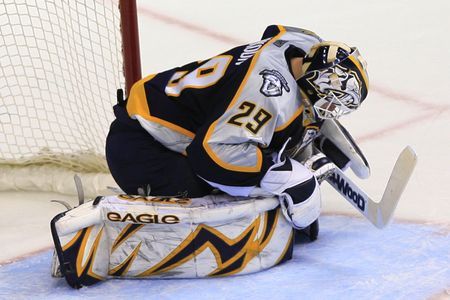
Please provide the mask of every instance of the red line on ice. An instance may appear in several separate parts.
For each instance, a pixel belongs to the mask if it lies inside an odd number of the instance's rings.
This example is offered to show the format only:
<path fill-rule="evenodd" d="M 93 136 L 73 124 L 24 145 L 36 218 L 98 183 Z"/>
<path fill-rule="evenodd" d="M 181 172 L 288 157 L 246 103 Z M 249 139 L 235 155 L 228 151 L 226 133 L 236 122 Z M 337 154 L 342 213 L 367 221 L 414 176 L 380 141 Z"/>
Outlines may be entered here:
<path fill-rule="evenodd" d="M 386 96 L 386 98 L 395 101 L 401 101 L 408 105 L 414 105 L 426 110 L 426 112 L 396 124 L 392 125 L 356 138 L 359 142 L 363 142 L 379 138 L 395 131 L 401 130 L 415 125 L 437 115 L 442 112 L 450 109 L 450 106 L 446 105 L 437 105 L 425 100 L 419 99 L 413 96 L 391 90 L 387 88 L 371 84 L 371 90 L 376 93 Z M 235 45 L 245 44 L 247 42 L 237 38 L 205 28 L 204 26 L 199 25 L 170 16 L 163 13 L 157 12 L 152 9 L 141 6 L 137 9 L 142 16 L 148 17 L 166 24 L 178 27 L 182 30 L 190 31 L 215 40 L 224 43 Z"/>
<path fill-rule="evenodd" d="M 183 30 L 191 31 L 196 33 L 210 38 L 220 42 L 227 43 L 235 45 L 245 44 L 245 41 L 240 40 L 230 36 L 217 32 L 208 29 L 202 26 L 173 17 L 150 9 L 142 6 L 138 7 L 138 13 L 147 17 L 155 19 L 164 23 L 178 27 Z"/>
<path fill-rule="evenodd" d="M 355 137 L 359 144 L 364 142 L 380 138 L 384 136 L 392 134 L 395 131 L 401 130 L 418 124 L 420 122 L 431 118 L 439 114 L 441 111 L 432 110 L 428 110 L 427 112 L 412 117 L 408 119 L 395 124 L 391 125 L 370 133 L 361 136 Z"/>
<path fill-rule="evenodd" d="M 19 261 L 20 261 L 29 257 L 39 254 L 49 251 L 54 248 L 53 246 L 49 246 L 43 248 L 26 253 L 23 254 L 9 259 L 1 260 L 0 262 L 0 266 L 1 266 L 13 263 Z"/>

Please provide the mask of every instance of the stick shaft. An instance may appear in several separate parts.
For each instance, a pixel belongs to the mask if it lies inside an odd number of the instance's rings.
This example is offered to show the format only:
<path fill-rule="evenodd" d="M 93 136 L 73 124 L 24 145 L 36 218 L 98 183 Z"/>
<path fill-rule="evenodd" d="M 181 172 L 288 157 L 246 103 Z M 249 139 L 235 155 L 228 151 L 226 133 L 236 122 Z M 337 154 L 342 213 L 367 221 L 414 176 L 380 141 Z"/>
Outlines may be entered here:
<path fill-rule="evenodd" d="M 399 156 L 394 167 L 382 197 L 381 201 L 375 201 L 365 192 L 339 169 L 335 169 L 333 174 L 326 181 L 332 186 L 351 204 L 376 227 L 381 229 L 387 225 L 391 219 L 403 192 L 414 170 L 418 158 L 412 148 L 408 146 L 402 152 Z"/>

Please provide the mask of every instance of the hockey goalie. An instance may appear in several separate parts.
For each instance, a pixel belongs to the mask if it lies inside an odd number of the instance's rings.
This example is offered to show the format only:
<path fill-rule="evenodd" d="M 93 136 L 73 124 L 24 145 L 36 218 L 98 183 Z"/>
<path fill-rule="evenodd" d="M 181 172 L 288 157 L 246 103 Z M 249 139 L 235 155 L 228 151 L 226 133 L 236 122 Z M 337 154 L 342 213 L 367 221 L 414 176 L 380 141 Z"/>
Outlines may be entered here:
<path fill-rule="evenodd" d="M 267 28 L 260 41 L 237 47 L 206 60 L 191 63 L 146 77 L 135 84 L 126 100 L 120 99 L 114 109 L 116 119 L 111 125 L 106 145 L 106 154 L 111 173 L 125 194 L 118 196 L 101 197 L 54 217 L 52 231 L 61 271 L 71 286 L 78 287 L 112 277 L 166 277 L 189 278 L 245 274 L 269 268 L 291 258 L 295 231 L 304 230 L 314 241 L 318 232 L 318 219 L 321 209 L 320 183 L 326 179 L 341 189 L 341 178 L 331 177 L 349 166 L 361 179 L 369 177 L 369 165 L 353 140 L 337 119 L 356 110 L 368 94 L 368 77 L 365 62 L 357 49 L 341 43 L 324 41 L 312 32 L 296 28 L 272 25 Z M 367 200 L 344 191 L 361 211 L 366 210 Z"/>

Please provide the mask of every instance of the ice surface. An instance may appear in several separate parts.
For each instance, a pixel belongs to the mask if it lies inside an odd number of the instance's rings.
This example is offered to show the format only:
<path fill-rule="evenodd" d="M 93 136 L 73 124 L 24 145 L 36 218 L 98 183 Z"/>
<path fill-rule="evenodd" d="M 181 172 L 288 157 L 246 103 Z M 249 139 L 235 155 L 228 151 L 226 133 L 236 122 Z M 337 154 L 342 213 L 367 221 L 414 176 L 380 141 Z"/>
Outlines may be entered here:
<path fill-rule="evenodd" d="M 444 227 L 404 223 L 397 223 L 382 231 L 378 230 L 363 219 L 340 216 L 325 216 L 320 219 L 321 225 L 320 239 L 312 243 L 302 243 L 295 245 L 294 256 L 292 260 L 284 264 L 260 273 L 226 278 L 171 280 L 111 280 L 77 290 L 70 288 L 63 279 L 52 278 L 49 274 L 49 262 L 51 258 L 51 251 L 0 268 L 0 298 L 13 295 L 18 298 L 49 299 L 95 298 L 117 298 L 138 299 L 149 297 L 156 299 L 213 299 L 406 299 L 411 300 L 444 293 L 443 287 L 450 281 L 450 236 L 448 230 Z"/>

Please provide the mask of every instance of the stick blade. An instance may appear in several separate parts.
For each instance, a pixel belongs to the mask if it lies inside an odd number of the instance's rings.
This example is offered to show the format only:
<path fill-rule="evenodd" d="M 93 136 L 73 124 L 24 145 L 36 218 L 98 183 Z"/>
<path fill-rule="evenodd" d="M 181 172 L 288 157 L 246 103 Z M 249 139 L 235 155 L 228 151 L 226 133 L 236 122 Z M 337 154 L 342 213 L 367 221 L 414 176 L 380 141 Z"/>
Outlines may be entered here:
<path fill-rule="evenodd" d="M 383 228 L 389 223 L 391 219 L 403 192 L 405 189 L 414 170 L 417 163 L 417 156 L 414 150 L 410 146 L 406 146 L 399 156 L 395 164 L 387 185 L 377 209 L 377 221 L 374 225 L 379 228 Z"/>

